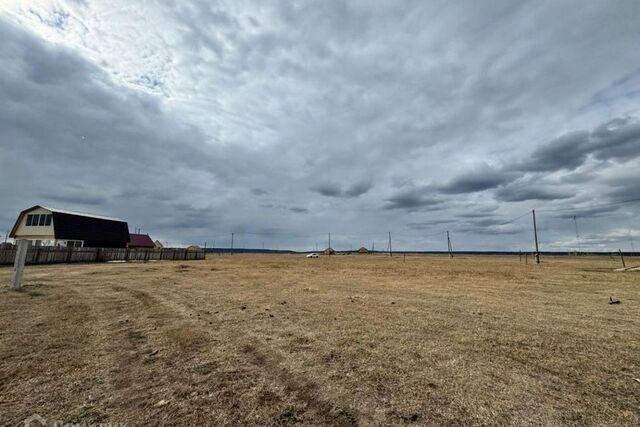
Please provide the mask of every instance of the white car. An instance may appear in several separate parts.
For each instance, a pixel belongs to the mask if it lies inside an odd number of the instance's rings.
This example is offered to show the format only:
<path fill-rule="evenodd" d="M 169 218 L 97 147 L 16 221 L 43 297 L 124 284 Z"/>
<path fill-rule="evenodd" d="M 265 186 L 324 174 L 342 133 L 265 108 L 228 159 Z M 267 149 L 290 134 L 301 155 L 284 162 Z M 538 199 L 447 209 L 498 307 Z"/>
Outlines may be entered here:
<path fill-rule="evenodd" d="M 319 254 L 317 253 L 310 253 L 306 255 L 306 258 L 319 258 Z"/>

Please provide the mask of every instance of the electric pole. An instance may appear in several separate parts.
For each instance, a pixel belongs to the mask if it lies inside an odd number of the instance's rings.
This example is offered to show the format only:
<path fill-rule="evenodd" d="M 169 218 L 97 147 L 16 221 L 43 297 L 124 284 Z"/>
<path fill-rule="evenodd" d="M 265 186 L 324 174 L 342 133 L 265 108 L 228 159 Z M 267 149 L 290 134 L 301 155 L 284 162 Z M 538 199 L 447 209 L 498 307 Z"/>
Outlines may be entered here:
<path fill-rule="evenodd" d="M 231 236 L 231 254 L 233 254 L 234 242 L 234 234 L 232 231 Z"/>
<path fill-rule="evenodd" d="M 448 229 L 446 232 L 447 236 L 448 251 L 449 253 L 450 258 L 453 258 L 452 249 L 452 247 L 450 237 Z"/>
<path fill-rule="evenodd" d="M 536 218 L 535 213 L 535 209 L 533 209 L 532 212 L 533 221 L 534 233 L 536 254 L 536 263 L 540 265 L 539 248 L 537 231 Z"/>
<path fill-rule="evenodd" d="M 575 216 L 574 214 L 573 218 L 575 226 L 578 249 L 577 255 L 578 254 L 581 252 L 581 248 L 579 234 L 577 220 L 576 214 Z"/>
<path fill-rule="evenodd" d="M 331 248 L 331 234 L 329 231 L 328 236 L 328 248 Z"/>
<path fill-rule="evenodd" d="M 392 247 L 391 238 L 391 234 L 390 232 L 388 233 L 389 239 L 389 256 L 392 257 Z"/>

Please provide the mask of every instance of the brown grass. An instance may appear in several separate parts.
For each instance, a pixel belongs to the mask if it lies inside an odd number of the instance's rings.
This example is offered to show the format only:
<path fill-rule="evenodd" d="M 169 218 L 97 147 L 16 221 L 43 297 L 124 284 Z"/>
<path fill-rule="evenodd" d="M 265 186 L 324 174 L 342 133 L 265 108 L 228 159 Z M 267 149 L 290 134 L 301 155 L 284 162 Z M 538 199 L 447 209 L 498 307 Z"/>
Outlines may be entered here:
<path fill-rule="evenodd" d="M 210 256 L 206 262 L 175 263 L 66 265 L 27 267 L 23 293 L 7 290 L 11 269 L 0 270 L 0 425 L 20 425 L 25 417 L 37 413 L 51 420 L 81 423 L 122 423 L 133 425 L 605 425 L 640 425 L 640 348 L 640 273 L 613 273 L 618 264 L 608 258 L 545 258 L 542 266 L 524 265 L 515 257 L 447 257 L 427 256 L 389 257 L 361 255 L 307 259 L 296 255 Z M 607 304 L 610 295 L 623 301 L 618 305 Z"/>

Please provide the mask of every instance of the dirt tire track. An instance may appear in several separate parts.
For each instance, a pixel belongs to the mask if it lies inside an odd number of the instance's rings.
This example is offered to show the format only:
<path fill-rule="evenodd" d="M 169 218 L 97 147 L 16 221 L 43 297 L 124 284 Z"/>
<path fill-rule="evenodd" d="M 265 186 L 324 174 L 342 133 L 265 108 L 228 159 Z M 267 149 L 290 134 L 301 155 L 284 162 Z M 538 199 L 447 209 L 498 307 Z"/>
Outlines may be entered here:
<path fill-rule="evenodd" d="M 373 421 L 367 416 L 356 412 L 352 409 L 341 405 L 322 397 L 322 393 L 318 384 L 306 378 L 303 374 L 290 371 L 282 366 L 280 362 L 284 357 L 262 340 L 249 334 L 238 335 L 242 331 L 237 327 L 234 340 L 236 345 L 254 366 L 258 368 L 267 375 L 269 381 L 279 384 L 304 408 L 309 408 L 314 414 L 313 421 L 317 425 L 320 420 L 322 425 L 333 426 L 356 426 L 363 420 Z M 173 306 L 176 311 L 181 311 L 184 316 L 189 316 L 195 309 L 192 298 L 182 293 L 171 293 L 167 295 L 166 288 L 155 294 L 166 304 Z M 206 329 L 208 333 L 215 336 L 215 328 L 226 328 L 228 324 L 217 319 L 213 328 L 207 323 L 211 321 L 202 317 L 195 319 L 202 325 L 208 325 Z M 214 313 L 216 306 L 204 302 L 206 299 L 200 298 L 197 310 L 203 313 Z M 241 301 L 233 300 L 238 307 L 242 306 Z"/>

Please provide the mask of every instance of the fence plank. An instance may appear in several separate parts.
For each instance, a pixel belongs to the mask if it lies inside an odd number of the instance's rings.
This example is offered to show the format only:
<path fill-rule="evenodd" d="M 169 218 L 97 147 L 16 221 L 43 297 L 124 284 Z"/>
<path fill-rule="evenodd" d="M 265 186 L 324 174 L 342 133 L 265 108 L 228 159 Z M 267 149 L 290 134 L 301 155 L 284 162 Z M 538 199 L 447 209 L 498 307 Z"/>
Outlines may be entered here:
<path fill-rule="evenodd" d="M 141 262 L 167 260 L 205 260 L 205 251 L 188 251 L 183 248 L 139 249 L 111 248 L 102 248 L 42 247 L 29 247 L 26 258 L 26 264 L 32 265 L 39 264 L 72 263 L 90 263 L 114 261 L 137 261 Z M 16 254 L 16 249 L 2 249 L 0 253 L 0 265 L 13 265 Z"/>

